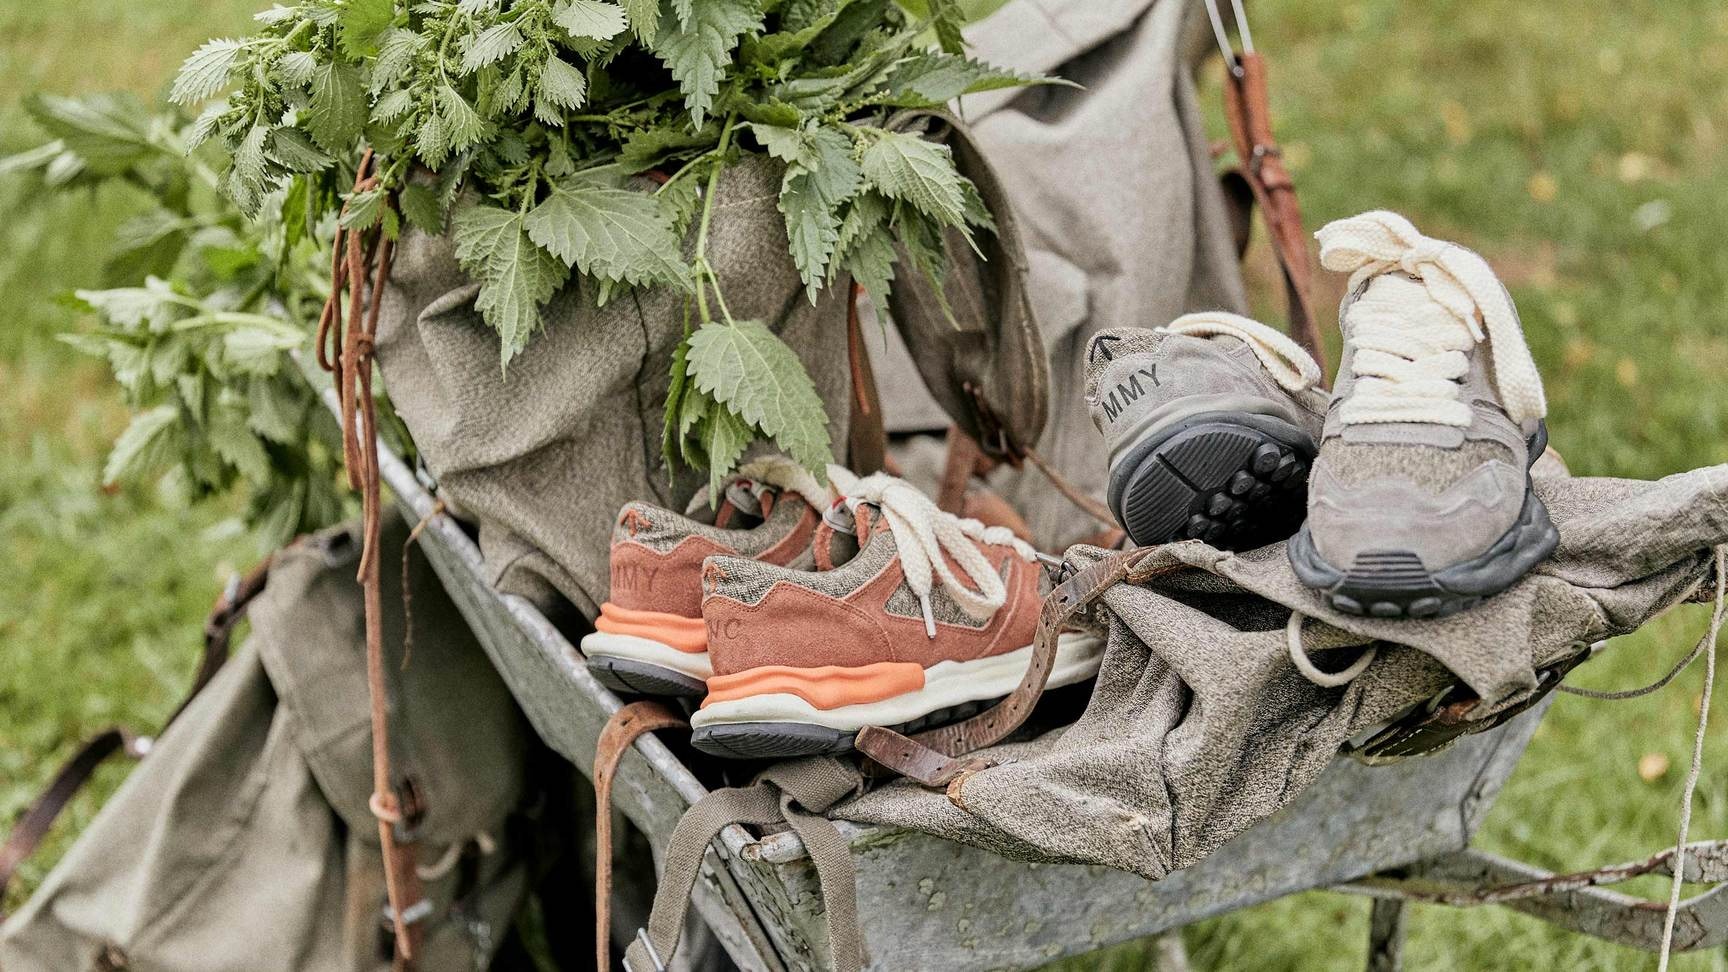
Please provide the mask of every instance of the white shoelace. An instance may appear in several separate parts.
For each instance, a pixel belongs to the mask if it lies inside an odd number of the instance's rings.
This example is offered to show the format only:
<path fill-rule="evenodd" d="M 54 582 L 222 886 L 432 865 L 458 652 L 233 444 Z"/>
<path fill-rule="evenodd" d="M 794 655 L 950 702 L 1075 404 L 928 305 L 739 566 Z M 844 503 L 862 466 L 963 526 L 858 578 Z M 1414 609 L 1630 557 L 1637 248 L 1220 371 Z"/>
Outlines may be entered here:
<path fill-rule="evenodd" d="M 934 640 L 937 631 L 929 597 L 938 583 L 968 616 L 984 622 L 1006 603 L 1008 591 L 1002 578 L 976 543 L 1009 547 L 1026 562 L 1037 562 L 1037 551 L 1003 526 L 987 527 L 976 519 L 957 517 L 940 509 L 929 497 L 903 480 L 881 472 L 861 479 L 847 471 L 830 466 L 830 475 L 850 510 L 864 502 L 879 508 L 889 526 L 906 581 L 922 605 L 927 635 Z M 965 576 L 964 580 L 950 567 L 950 560 Z"/>
<path fill-rule="evenodd" d="M 1491 345 L 1494 383 L 1509 416 L 1517 423 L 1545 416 L 1546 406 L 1542 383 L 1509 297 L 1488 264 L 1478 255 L 1449 243 L 1422 235 L 1408 220 L 1392 212 L 1375 211 L 1330 223 L 1318 231 L 1321 264 L 1329 270 L 1352 273 L 1348 286 L 1353 291 L 1368 278 L 1397 269 L 1419 279 L 1425 294 L 1414 289 L 1396 296 L 1366 295 L 1348 309 L 1354 391 L 1340 409 L 1341 423 L 1421 422 L 1467 427 L 1472 420 L 1470 405 L 1459 398 L 1459 380 L 1468 373 L 1467 352 L 1480 342 Z"/>
<path fill-rule="evenodd" d="M 735 500 L 734 505 L 754 512 L 756 507 L 749 505 L 749 500 L 759 502 L 765 492 L 774 489 L 799 495 L 813 508 L 819 511 L 827 508 L 839 495 L 832 482 L 826 488 L 807 470 L 784 455 L 765 455 L 743 463 L 734 472 L 728 495 Z M 710 498 L 706 490 L 700 490 L 692 496 L 685 511 L 689 516 L 708 504 Z M 742 489 L 748 497 L 732 497 L 732 489 Z"/>
<path fill-rule="evenodd" d="M 1187 314 L 1158 329 L 1159 332 L 1199 337 L 1230 336 L 1241 340 L 1259 359 L 1263 366 L 1284 389 L 1293 392 L 1301 392 L 1317 383 L 1321 376 L 1320 367 L 1306 351 L 1287 335 L 1267 325 L 1237 314 L 1221 311 L 1207 311 Z"/>

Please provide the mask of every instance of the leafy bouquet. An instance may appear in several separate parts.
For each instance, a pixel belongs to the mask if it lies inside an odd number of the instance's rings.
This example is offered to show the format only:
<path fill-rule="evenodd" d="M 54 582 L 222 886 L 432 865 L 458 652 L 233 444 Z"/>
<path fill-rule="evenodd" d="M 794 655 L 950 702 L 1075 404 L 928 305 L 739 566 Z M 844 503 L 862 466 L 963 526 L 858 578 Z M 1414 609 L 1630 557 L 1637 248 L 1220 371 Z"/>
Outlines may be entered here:
<path fill-rule="evenodd" d="M 545 304 L 560 288 L 575 287 L 601 305 L 627 287 L 674 287 L 688 296 L 684 341 L 675 352 L 666 418 L 665 453 L 723 478 L 751 441 L 766 437 L 817 474 L 831 456 L 822 405 L 795 355 L 761 322 L 733 318 L 706 250 L 718 176 L 745 153 L 766 154 L 785 163 L 779 198 L 793 261 L 811 298 L 845 274 L 883 302 L 902 258 L 935 280 L 944 272 L 943 231 L 991 227 L 989 214 L 944 147 L 886 124 L 897 110 L 938 107 L 965 93 L 1035 81 L 966 58 L 958 38 L 963 14 L 955 0 L 939 0 L 916 12 L 886 0 L 482 0 L 309 0 L 263 12 L 261 32 L 243 40 L 210 40 L 186 61 L 170 96 L 176 103 L 202 102 L 233 86 L 232 94 L 207 108 L 187 134 L 191 145 L 218 138 L 228 153 L 221 184 L 240 210 L 277 222 L 287 248 L 335 217 L 343 231 L 396 237 L 404 220 L 427 233 L 452 232 L 459 263 L 480 284 L 475 308 L 499 337 L 503 364 L 528 349 Z M 364 188 L 349 189 L 363 148 L 379 158 Z"/>

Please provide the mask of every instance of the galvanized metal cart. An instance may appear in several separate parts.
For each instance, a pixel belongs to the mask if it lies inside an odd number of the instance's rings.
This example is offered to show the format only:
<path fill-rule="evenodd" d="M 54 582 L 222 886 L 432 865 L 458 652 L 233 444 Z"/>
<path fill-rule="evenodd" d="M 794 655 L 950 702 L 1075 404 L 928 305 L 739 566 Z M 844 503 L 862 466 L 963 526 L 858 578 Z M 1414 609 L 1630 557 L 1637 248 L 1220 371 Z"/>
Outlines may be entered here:
<path fill-rule="evenodd" d="M 1588 875 L 1556 876 L 1469 849 L 1470 841 L 1530 739 L 1549 699 L 1492 732 L 1465 737 L 1443 752 L 1376 768 L 1343 758 L 1291 805 L 1227 843 L 1201 863 L 1156 882 L 1104 867 L 1026 864 L 915 832 L 840 824 L 856 858 L 859 915 L 870 969 L 1022 969 L 1168 930 L 1310 888 L 1331 888 L 1374 896 L 1369 968 L 1397 968 L 1406 899 L 1461 905 L 1501 903 L 1573 930 L 1640 947 L 1658 947 L 1664 906 L 1598 887 L 1636 874 L 1669 873 L 1673 853 Z M 528 601 L 498 593 L 486 582 L 480 550 L 400 458 L 381 447 L 382 474 L 410 521 L 428 520 L 422 540 L 428 558 L 537 732 L 551 747 L 591 776 L 597 737 L 621 700 L 591 677 L 572 643 Z M 695 909 L 739 967 L 754 970 L 819 970 L 827 934 L 815 870 L 797 836 L 789 832 L 762 836 L 732 825 L 713 843 L 694 892 Z M 614 802 L 660 853 L 684 811 L 707 791 L 666 745 L 648 735 L 624 756 L 614 783 Z M 1685 902 L 1674 943 L 1682 950 L 1728 942 L 1728 883 Z M 1728 844 L 1705 844 L 1686 859 L 1688 881 L 1728 882 Z"/>

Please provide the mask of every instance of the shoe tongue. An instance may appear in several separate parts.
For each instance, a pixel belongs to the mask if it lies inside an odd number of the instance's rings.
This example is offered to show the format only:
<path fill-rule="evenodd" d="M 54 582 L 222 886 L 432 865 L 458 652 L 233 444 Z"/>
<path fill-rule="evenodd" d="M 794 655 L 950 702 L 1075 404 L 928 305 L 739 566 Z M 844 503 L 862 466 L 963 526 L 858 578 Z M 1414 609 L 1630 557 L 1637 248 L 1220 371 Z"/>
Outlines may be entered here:
<path fill-rule="evenodd" d="M 1418 300 L 1433 300 L 1424 283 L 1401 272 L 1383 273 L 1372 279 L 1363 292 L 1363 298 L 1371 295 L 1377 300 L 1383 300 L 1398 303 L 1405 303 Z"/>

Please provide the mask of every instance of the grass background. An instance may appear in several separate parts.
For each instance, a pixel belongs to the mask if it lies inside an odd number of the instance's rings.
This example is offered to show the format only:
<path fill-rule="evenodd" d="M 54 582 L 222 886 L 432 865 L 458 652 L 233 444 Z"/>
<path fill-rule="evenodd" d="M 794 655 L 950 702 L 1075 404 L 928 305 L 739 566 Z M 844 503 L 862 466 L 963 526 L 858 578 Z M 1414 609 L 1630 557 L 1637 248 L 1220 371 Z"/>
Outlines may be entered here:
<path fill-rule="evenodd" d="M 1271 62 L 1280 131 L 1311 225 L 1376 206 L 1406 212 L 1429 234 L 1455 239 L 1486 252 L 1514 293 L 1549 389 L 1553 440 L 1578 474 L 1653 477 L 1728 458 L 1728 251 L 1721 238 L 1728 221 L 1728 87 L 1728 8 L 1706 0 L 1648 0 L 1592 5 L 1479 0 L 1441 2 L 1255 0 L 1249 4 L 1256 40 Z M 11 820 L 83 736 L 114 721 L 151 727 L 170 711 L 192 672 L 201 618 L 227 576 L 258 553 L 231 506 L 173 507 L 148 490 L 99 490 L 100 458 L 126 418 L 104 370 L 53 341 L 54 333 L 80 326 L 53 298 L 97 279 L 96 255 L 135 202 L 120 190 L 38 203 L 25 179 L 0 181 L 0 406 L 0 820 Z M 1701 686 L 1697 669 L 1654 698 L 1618 704 L 1561 696 L 1478 838 L 1479 847 L 1561 870 L 1644 856 L 1671 841 Z M 203 38 L 241 31 L 258 0 L 150 0 L 146 3 L 37 0 L 0 4 L 0 154 L 35 143 L 16 103 L 30 91 L 160 93 L 179 60 Z M 1368 903 L 1316 891 L 1203 924 L 1184 934 L 1197 968 L 1360 968 Z M 1412 969 L 1653 968 L 1651 956 L 1554 930 L 1500 909 L 1415 908 L 1407 957 Z M 1706 618 L 1688 607 L 1623 640 L 1573 677 L 1579 685 L 1622 687 L 1651 680 L 1692 642 Z M 1713 724 L 1693 826 L 1694 839 L 1728 836 L 1728 715 Z M 14 908 L 124 773 L 116 766 L 80 801 L 5 903 Z M 1136 944 L 1069 967 L 1149 968 L 1151 950 Z M 1728 969 L 1721 952 L 1683 957 L 1681 969 Z M 1661 897 L 1662 882 L 1648 878 L 1632 887 Z"/>

